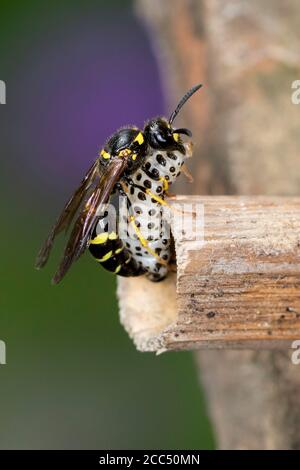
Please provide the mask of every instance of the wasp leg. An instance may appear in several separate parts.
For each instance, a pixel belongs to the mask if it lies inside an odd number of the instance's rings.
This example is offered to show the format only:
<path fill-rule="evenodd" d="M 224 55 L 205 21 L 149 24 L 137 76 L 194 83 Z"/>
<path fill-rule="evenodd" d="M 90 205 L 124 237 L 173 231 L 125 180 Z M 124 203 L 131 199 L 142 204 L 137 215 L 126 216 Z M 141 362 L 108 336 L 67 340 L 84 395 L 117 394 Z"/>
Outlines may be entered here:
<path fill-rule="evenodd" d="M 129 184 L 134 187 L 138 189 L 144 193 L 145 194 L 149 195 L 153 200 L 157 202 L 161 205 L 168 207 L 169 209 L 177 211 L 177 209 L 172 206 L 166 201 L 162 198 L 151 192 L 151 190 L 147 188 L 147 189 L 142 186 L 135 184 L 129 180 Z M 168 182 L 163 178 L 165 180 L 166 184 Z"/>
<path fill-rule="evenodd" d="M 153 199 L 162 205 L 166 206 L 167 207 L 173 212 L 181 214 L 181 215 L 185 213 L 185 211 L 175 206 L 168 203 L 168 202 L 152 193 L 150 190 L 146 189 L 146 193 Z M 171 195 L 170 199 L 172 199 L 176 197 L 175 195 Z M 168 197 L 167 193 L 166 196 Z"/>
<path fill-rule="evenodd" d="M 177 197 L 176 196 L 176 195 L 168 191 L 169 189 L 169 184 L 168 180 L 164 177 L 160 177 L 159 180 L 162 182 L 165 195 L 169 198 Z"/>
<path fill-rule="evenodd" d="M 173 206 L 166 201 L 161 197 L 158 196 L 151 192 L 151 190 L 147 188 L 146 190 L 143 186 L 142 186 L 134 184 L 134 183 L 129 180 L 129 184 L 134 187 L 138 189 L 144 193 L 148 195 L 155 201 L 159 203 L 160 205 L 168 207 L 171 211 L 176 212 L 182 214 L 184 211 Z"/>
<path fill-rule="evenodd" d="M 193 183 L 194 179 L 193 176 L 190 171 L 186 165 L 187 164 L 183 164 L 183 166 L 181 168 L 182 173 L 184 174 L 190 183 Z"/>
<path fill-rule="evenodd" d="M 194 145 L 193 142 L 189 141 L 191 142 L 187 142 L 184 144 L 185 150 L 185 154 L 186 158 L 191 158 L 193 153 L 193 149 Z"/>
<path fill-rule="evenodd" d="M 165 192 L 167 192 L 169 188 L 169 184 L 168 180 L 164 177 L 160 177 L 159 179 L 163 184 L 163 188 Z"/>
<path fill-rule="evenodd" d="M 122 194 L 125 195 L 127 194 L 129 190 L 128 191 L 128 187 L 124 181 L 120 181 L 120 183 L 122 190 Z"/>
<path fill-rule="evenodd" d="M 135 218 L 134 216 L 130 216 L 129 219 L 130 223 L 131 223 L 136 234 L 142 246 L 153 256 L 162 264 L 167 266 L 168 264 L 168 262 L 162 259 L 149 245 L 148 241 L 146 240 L 137 226 L 135 222 Z"/>

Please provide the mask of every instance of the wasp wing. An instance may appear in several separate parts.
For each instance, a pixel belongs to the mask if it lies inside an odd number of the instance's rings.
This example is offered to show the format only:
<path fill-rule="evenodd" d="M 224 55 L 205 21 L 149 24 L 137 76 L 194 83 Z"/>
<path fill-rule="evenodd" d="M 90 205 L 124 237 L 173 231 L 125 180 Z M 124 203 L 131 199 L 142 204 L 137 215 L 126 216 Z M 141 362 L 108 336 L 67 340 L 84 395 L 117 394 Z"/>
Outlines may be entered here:
<path fill-rule="evenodd" d="M 61 261 L 57 270 L 52 280 L 55 284 L 59 283 L 69 269 L 73 262 L 76 261 L 85 250 L 92 235 L 94 229 L 99 219 L 99 208 L 102 212 L 102 208 L 108 203 L 114 186 L 119 180 L 126 166 L 126 159 L 116 159 L 110 163 L 107 170 L 100 180 L 97 186 L 93 191 L 83 209 L 80 213 L 75 223 Z"/>
<path fill-rule="evenodd" d="M 80 185 L 66 204 L 61 214 L 55 223 L 48 236 L 41 248 L 38 254 L 35 267 L 38 269 L 42 268 L 47 262 L 52 248 L 55 237 L 64 230 L 68 229 L 76 213 L 84 200 L 90 196 L 92 188 L 96 180 L 100 175 L 98 158 L 93 164 L 83 179 Z"/>

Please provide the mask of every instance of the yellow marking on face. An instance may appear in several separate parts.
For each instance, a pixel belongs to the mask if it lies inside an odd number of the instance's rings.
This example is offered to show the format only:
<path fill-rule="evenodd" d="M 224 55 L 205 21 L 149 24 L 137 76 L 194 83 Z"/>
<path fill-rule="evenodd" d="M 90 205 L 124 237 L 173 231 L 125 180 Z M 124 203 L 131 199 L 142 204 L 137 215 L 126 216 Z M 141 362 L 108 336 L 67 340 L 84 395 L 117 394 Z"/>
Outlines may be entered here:
<path fill-rule="evenodd" d="M 134 160 L 135 161 L 137 157 L 137 154 L 133 154 L 132 156 L 132 160 Z"/>
<path fill-rule="evenodd" d="M 124 246 L 122 246 L 122 247 L 115 250 L 115 254 L 118 254 L 122 252 L 124 248 Z"/>
<path fill-rule="evenodd" d="M 139 145 L 142 145 L 144 142 L 144 137 L 142 133 L 140 131 L 134 140 L 134 142 L 138 142 Z"/>
<path fill-rule="evenodd" d="M 90 241 L 90 244 L 102 244 L 106 242 L 108 238 L 108 234 L 107 232 L 103 232 L 105 233 L 98 234 L 95 238 Z"/>
<path fill-rule="evenodd" d="M 130 262 L 131 258 L 131 256 L 129 256 L 129 257 L 125 262 L 125 264 L 128 264 Z"/>
<path fill-rule="evenodd" d="M 112 250 L 110 251 L 103 256 L 103 257 L 99 259 L 95 259 L 99 262 L 104 262 L 108 260 L 112 255 L 113 254 Z"/>
<path fill-rule="evenodd" d="M 100 153 L 100 155 L 103 157 L 101 158 L 108 159 L 112 156 L 110 154 L 103 149 Z"/>
<path fill-rule="evenodd" d="M 118 154 L 119 157 L 124 157 L 129 155 L 133 152 L 129 149 L 128 148 L 121 150 Z"/>
<path fill-rule="evenodd" d="M 136 224 L 135 221 L 135 217 L 131 215 L 129 219 L 133 226 L 135 232 L 138 237 L 140 242 L 145 249 L 153 256 L 158 259 L 160 263 L 164 265 L 168 265 L 168 263 L 164 260 L 150 247 L 149 246 L 148 242 L 143 236 Z"/>
<path fill-rule="evenodd" d="M 109 240 L 113 240 L 117 239 L 117 235 L 116 232 L 111 232 L 108 236 Z"/>
<path fill-rule="evenodd" d="M 120 265 L 118 265 L 114 272 L 116 274 L 120 272 L 118 271 L 120 271 L 122 266 Z"/>
<path fill-rule="evenodd" d="M 177 133 L 173 133 L 173 138 L 177 143 L 179 140 L 179 134 Z"/>
<path fill-rule="evenodd" d="M 164 191 L 168 191 L 169 187 L 169 184 L 166 178 L 162 177 L 158 178 L 160 179 L 161 182 L 162 180 L 163 186 Z"/>

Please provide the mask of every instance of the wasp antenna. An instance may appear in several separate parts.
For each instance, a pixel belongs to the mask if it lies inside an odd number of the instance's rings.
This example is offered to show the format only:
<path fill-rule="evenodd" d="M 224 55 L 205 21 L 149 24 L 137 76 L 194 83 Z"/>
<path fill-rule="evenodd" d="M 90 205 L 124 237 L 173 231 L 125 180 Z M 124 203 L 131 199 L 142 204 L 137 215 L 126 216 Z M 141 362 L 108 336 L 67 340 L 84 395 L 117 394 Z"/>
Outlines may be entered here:
<path fill-rule="evenodd" d="M 180 110 L 190 97 L 198 90 L 203 86 L 202 84 L 198 84 L 190 89 L 182 98 L 179 102 L 176 108 L 171 115 L 169 119 L 169 124 L 171 125 L 175 119 L 178 114 Z"/>

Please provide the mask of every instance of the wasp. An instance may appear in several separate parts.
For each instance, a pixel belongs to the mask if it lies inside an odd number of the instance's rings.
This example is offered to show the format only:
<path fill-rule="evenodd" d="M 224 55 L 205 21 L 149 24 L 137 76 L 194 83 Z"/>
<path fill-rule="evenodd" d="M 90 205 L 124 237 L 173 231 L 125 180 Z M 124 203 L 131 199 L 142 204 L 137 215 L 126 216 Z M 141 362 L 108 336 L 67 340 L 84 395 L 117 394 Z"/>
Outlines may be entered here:
<path fill-rule="evenodd" d="M 192 137 L 191 130 L 184 128 L 174 128 L 173 123 L 183 105 L 203 85 L 199 84 L 189 90 L 181 99 L 169 119 L 162 117 L 153 118 L 146 122 L 143 130 L 133 127 L 124 127 L 113 134 L 106 143 L 74 193 L 65 205 L 61 214 L 58 218 L 41 248 L 36 261 L 36 268 L 41 268 L 47 263 L 54 241 L 57 235 L 73 226 L 61 260 L 52 282 L 59 283 L 71 266 L 83 253 L 87 248 L 99 263 L 107 270 L 122 276 L 137 276 L 145 274 L 153 281 L 158 281 L 167 276 L 171 253 L 170 238 L 167 234 L 162 214 L 162 208 L 167 205 L 165 198 L 168 193 L 169 186 L 173 183 L 182 171 L 189 175 L 185 166 L 185 159 L 191 155 L 191 141 L 184 142 L 182 135 Z M 125 220 L 133 233 L 126 232 L 126 240 L 120 236 L 118 227 L 110 232 L 105 221 L 105 211 L 114 193 L 122 195 L 126 200 L 128 212 Z M 155 236 L 145 234 L 150 229 L 156 229 Z"/>

